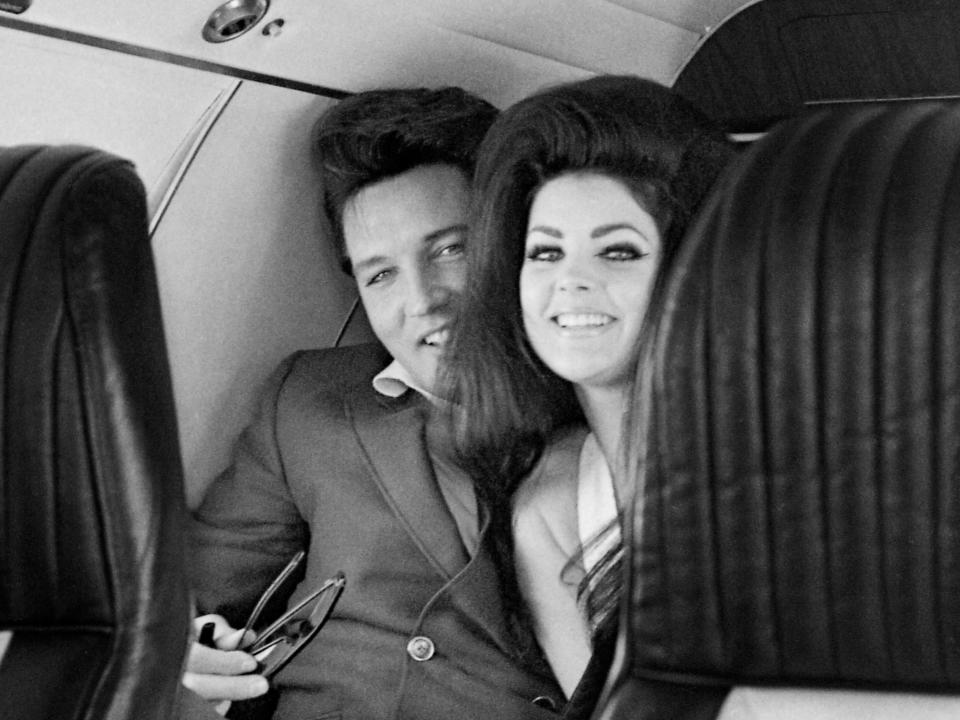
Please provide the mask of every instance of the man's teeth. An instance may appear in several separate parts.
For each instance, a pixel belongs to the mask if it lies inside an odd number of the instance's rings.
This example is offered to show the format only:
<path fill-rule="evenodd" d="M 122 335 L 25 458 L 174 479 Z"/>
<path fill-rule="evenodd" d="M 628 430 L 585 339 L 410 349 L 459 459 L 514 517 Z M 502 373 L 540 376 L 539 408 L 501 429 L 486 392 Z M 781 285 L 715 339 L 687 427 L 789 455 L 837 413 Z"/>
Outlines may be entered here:
<path fill-rule="evenodd" d="M 431 333 L 424 338 L 423 342 L 428 345 L 433 346 L 439 346 L 445 344 L 449 336 L 449 330 L 445 328 Z"/>
<path fill-rule="evenodd" d="M 557 315 L 554 319 L 559 326 L 563 328 L 588 327 L 598 327 L 603 326 L 612 322 L 612 318 L 608 315 L 600 313 L 565 313 Z"/>

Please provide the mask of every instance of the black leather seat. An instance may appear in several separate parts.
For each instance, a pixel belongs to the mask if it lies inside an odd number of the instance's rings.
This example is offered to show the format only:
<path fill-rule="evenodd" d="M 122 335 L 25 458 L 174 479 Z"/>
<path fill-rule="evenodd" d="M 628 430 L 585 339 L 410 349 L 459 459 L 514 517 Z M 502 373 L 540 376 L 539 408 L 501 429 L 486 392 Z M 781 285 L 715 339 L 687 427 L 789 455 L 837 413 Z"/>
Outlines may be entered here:
<path fill-rule="evenodd" d="M 960 106 L 933 102 L 816 112 L 783 126 L 750 149 L 719 182 L 651 309 L 656 327 L 641 404 L 650 412 L 638 432 L 644 476 L 629 521 L 629 575 L 617 659 L 597 717 L 605 719 L 714 718 L 730 686 L 832 688 L 960 694 L 960 161 Z"/>
<path fill-rule="evenodd" d="M 9 644 L 0 662 L 0 717 L 13 720 L 166 718 L 172 715 L 187 645 L 191 608 L 183 563 L 185 509 L 175 414 L 147 224 L 144 190 L 130 163 L 91 148 L 22 146 L 0 150 L 0 538 L 0 631 L 8 631 Z"/>

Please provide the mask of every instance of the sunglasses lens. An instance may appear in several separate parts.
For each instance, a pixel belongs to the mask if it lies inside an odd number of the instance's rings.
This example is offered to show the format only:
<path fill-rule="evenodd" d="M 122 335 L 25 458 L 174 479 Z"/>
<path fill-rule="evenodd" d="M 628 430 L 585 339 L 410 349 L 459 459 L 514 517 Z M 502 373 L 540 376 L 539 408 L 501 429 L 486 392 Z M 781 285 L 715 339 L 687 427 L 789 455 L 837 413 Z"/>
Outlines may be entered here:
<path fill-rule="evenodd" d="M 281 670 L 317 634 L 329 617 L 345 585 L 345 577 L 341 573 L 326 582 L 324 586 L 306 598 L 276 624 L 272 628 L 268 633 L 258 639 L 250 652 L 260 663 L 259 673 L 269 678 Z"/>

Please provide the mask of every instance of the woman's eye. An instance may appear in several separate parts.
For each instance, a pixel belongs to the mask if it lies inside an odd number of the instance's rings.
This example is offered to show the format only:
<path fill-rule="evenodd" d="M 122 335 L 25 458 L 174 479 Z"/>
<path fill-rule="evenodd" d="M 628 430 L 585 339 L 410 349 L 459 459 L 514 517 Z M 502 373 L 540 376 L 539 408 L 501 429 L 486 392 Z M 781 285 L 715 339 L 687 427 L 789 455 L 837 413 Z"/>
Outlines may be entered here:
<path fill-rule="evenodd" d="M 534 246 L 527 251 L 526 258 L 531 261 L 552 262 L 558 261 L 563 257 L 563 253 L 559 248 L 546 246 Z"/>
<path fill-rule="evenodd" d="M 605 259 L 616 261 L 627 261 L 639 259 L 648 255 L 648 252 L 631 244 L 619 244 L 606 247 L 600 254 Z"/>
<path fill-rule="evenodd" d="M 463 254 L 465 250 L 464 243 L 462 242 L 457 242 L 442 246 L 436 251 L 435 256 L 438 257 L 448 257 L 459 256 Z"/>

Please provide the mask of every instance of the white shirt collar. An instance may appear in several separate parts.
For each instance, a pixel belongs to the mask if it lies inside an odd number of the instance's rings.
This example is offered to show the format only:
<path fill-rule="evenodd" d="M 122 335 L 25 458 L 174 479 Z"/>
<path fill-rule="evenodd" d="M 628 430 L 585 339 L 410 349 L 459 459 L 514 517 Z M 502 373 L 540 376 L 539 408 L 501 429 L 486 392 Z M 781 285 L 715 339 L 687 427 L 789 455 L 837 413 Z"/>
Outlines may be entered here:
<path fill-rule="evenodd" d="M 441 401 L 437 396 L 425 390 L 416 383 L 411 375 L 401 363 L 394 359 L 390 364 L 375 376 L 372 380 L 373 387 L 379 393 L 388 397 L 397 398 L 403 395 L 408 390 L 413 390 L 421 394 L 432 403 L 437 404 Z"/>

